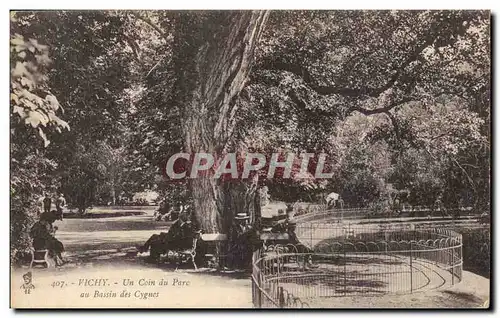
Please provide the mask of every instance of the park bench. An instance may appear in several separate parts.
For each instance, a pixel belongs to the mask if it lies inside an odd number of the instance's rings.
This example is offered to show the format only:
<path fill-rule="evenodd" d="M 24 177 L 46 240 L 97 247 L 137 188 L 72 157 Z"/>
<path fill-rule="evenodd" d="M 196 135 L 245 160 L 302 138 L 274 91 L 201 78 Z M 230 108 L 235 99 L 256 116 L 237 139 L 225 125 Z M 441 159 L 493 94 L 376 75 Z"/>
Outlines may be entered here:
<path fill-rule="evenodd" d="M 48 268 L 50 267 L 49 254 L 49 249 L 37 250 L 32 249 L 31 252 L 32 259 L 30 264 L 30 268 L 31 268 L 35 265 L 41 264 Z"/>
<path fill-rule="evenodd" d="M 263 244 L 264 251 L 268 250 L 269 246 L 283 245 L 287 245 L 288 244 L 290 239 L 288 233 L 279 233 L 271 232 L 271 229 L 267 228 L 269 229 L 263 229 L 260 238 Z"/>
<path fill-rule="evenodd" d="M 176 269 L 177 271 L 178 266 L 184 262 L 188 262 L 191 261 L 196 271 L 198 268 L 195 261 L 197 245 L 201 235 L 201 231 L 196 231 L 194 234 L 191 247 L 186 249 L 169 250 L 162 255 L 163 260 L 168 262 L 171 261 L 175 262 L 177 266 Z"/>
<path fill-rule="evenodd" d="M 295 264 L 300 268 L 306 269 L 307 262 L 310 261 L 310 257 L 305 253 L 299 249 L 299 245 L 303 245 L 300 242 L 298 246 L 290 243 L 290 237 L 288 233 L 279 233 L 271 232 L 270 229 L 264 229 L 260 236 L 263 246 L 263 256 L 278 256 L 268 264 L 270 267 L 271 272 L 278 271 L 274 273 L 278 274 L 285 271 L 285 266 L 289 266 Z"/>
<path fill-rule="evenodd" d="M 353 229 L 349 226 L 343 226 L 342 229 L 343 232 L 346 237 L 353 237 L 355 236 L 354 229 Z"/>
<path fill-rule="evenodd" d="M 261 222 L 261 227 L 264 228 L 272 227 L 278 223 L 278 222 L 283 221 L 286 219 L 286 215 L 284 214 L 280 215 L 275 215 L 268 217 L 262 217 L 260 218 Z"/>
<path fill-rule="evenodd" d="M 205 253 L 204 255 L 204 259 L 208 264 L 219 268 L 223 268 L 224 266 L 223 262 L 224 256 L 219 253 L 224 250 L 226 243 L 228 239 L 227 234 L 217 233 L 206 233 L 201 235 L 201 239 L 206 245 Z"/>
<path fill-rule="evenodd" d="M 290 240 L 288 233 L 281 233 L 271 232 L 272 228 L 266 228 L 268 229 L 263 229 L 260 235 L 260 239 L 262 243 L 264 253 L 263 256 L 270 256 L 274 254 L 277 256 L 281 253 L 287 253 L 287 245 L 289 244 Z M 270 265 L 273 271 L 275 268 L 278 272 L 283 271 L 285 264 L 290 261 L 289 257 L 280 257 L 275 259 Z"/>

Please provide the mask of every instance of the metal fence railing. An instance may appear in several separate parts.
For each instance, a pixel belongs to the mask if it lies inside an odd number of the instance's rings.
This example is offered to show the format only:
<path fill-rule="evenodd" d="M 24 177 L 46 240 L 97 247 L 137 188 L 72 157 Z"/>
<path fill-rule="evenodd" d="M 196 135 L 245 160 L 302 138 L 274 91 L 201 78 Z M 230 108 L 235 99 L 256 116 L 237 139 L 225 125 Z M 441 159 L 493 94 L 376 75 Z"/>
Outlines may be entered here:
<path fill-rule="evenodd" d="M 268 279 L 269 271 L 268 265 L 270 260 L 262 255 L 262 250 L 254 251 L 252 274 L 252 296 L 254 307 L 259 308 L 306 308 L 310 307 L 308 303 L 301 300 L 301 298 L 295 296 L 278 283 L 275 281 Z M 274 260 L 277 261 L 279 267 L 279 259 Z"/>
<path fill-rule="evenodd" d="M 300 209 L 294 212 L 295 217 L 305 222 L 320 220 L 327 218 L 336 219 L 358 219 L 397 218 L 411 217 L 412 218 L 426 218 L 430 217 L 437 218 L 475 218 L 481 214 L 471 207 L 461 208 L 451 208 L 444 210 L 426 206 L 406 206 L 401 208 L 398 213 L 391 209 L 384 211 L 377 211 L 373 208 L 348 208 L 338 209 L 340 208 L 327 209 L 326 206 L 317 205 L 313 208 L 305 209 Z"/>
<path fill-rule="evenodd" d="M 252 278 L 254 306 L 259 307 L 314 307 L 317 300 L 327 297 L 412 293 L 456 284 L 462 280 L 462 236 L 450 229 L 415 227 L 411 228 L 394 226 L 382 228 L 376 225 L 358 225 L 347 227 L 343 225 L 309 222 L 299 224 L 296 230 L 297 244 L 278 245 L 270 245 L 254 253 Z"/>

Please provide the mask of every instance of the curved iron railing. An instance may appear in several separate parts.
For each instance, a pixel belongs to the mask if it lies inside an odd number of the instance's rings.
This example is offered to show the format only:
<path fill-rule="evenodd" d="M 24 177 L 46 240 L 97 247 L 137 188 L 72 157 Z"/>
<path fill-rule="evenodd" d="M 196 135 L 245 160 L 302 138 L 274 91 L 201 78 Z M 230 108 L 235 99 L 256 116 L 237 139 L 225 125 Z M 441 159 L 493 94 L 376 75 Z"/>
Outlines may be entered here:
<path fill-rule="evenodd" d="M 300 223 L 295 231 L 298 241 L 294 244 L 272 244 L 254 253 L 252 278 L 254 302 L 255 307 L 310 307 L 318 298 L 359 295 L 400 294 L 411 293 L 453 285 L 462 280 L 462 235 L 448 229 L 400 226 L 384 227 L 368 225 L 352 225 L 348 227 L 338 224 L 314 223 Z"/>

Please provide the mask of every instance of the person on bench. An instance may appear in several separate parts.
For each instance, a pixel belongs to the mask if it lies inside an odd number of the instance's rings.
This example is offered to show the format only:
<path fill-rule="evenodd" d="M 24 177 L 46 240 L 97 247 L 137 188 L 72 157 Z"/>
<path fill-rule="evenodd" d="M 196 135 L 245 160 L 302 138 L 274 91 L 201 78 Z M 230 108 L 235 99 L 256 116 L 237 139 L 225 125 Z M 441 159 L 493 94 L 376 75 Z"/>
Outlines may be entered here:
<path fill-rule="evenodd" d="M 192 248 L 193 240 L 195 232 L 195 229 L 192 223 L 189 219 L 189 215 L 186 210 L 179 214 L 179 218 L 175 221 L 167 232 L 162 232 L 159 234 L 154 234 L 146 241 L 144 245 L 137 248 L 139 253 L 145 253 L 151 251 L 149 256 L 151 261 L 158 262 L 160 258 L 160 256 L 170 250 L 176 251 L 180 250 L 184 250 Z"/>
<path fill-rule="evenodd" d="M 30 231 L 30 235 L 33 240 L 33 247 L 35 251 L 44 250 L 48 250 L 51 257 L 54 258 L 57 267 L 58 266 L 63 265 L 65 262 L 62 257 L 62 253 L 64 252 L 64 245 L 58 240 L 54 236 L 57 227 L 54 227 L 53 224 L 57 218 L 56 214 L 53 210 L 52 212 L 43 212 L 40 217 L 39 221 L 35 223 L 32 227 Z"/>

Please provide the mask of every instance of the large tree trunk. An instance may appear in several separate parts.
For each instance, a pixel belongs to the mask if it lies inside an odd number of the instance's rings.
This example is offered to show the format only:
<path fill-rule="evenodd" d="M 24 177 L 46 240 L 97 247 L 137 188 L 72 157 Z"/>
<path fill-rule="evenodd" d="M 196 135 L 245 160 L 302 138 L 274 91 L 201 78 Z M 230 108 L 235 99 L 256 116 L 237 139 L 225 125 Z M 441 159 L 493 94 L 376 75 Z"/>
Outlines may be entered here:
<path fill-rule="evenodd" d="M 182 12 L 177 15 L 173 60 L 177 81 L 174 94 L 174 101 L 184 109 L 184 121 L 183 126 L 185 142 L 185 151 L 192 154 L 202 152 L 218 155 L 230 150 L 228 145 L 235 126 L 235 115 L 238 108 L 236 100 L 246 81 L 252 63 L 255 47 L 267 18 L 267 13 L 259 11 L 214 11 L 212 12 Z M 228 182 L 200 177 L 190 180 L 195 217 L 204 233 L 228 233 L 234 213 L 251 212 L 255 210 L 253 203 L 256 191 L 256 182 Z"/>

